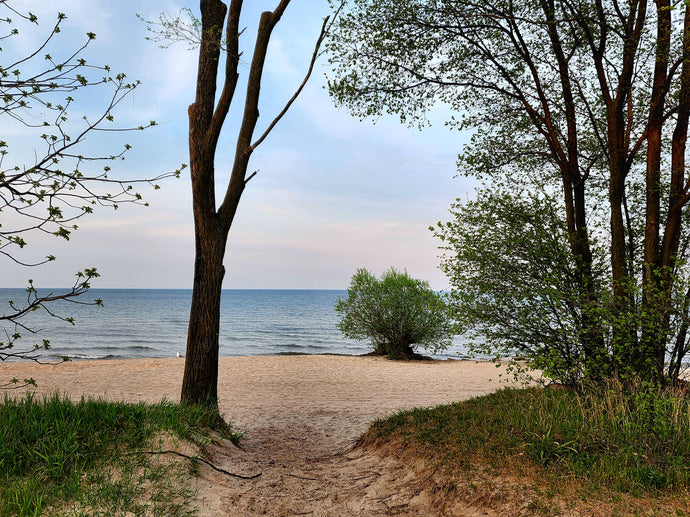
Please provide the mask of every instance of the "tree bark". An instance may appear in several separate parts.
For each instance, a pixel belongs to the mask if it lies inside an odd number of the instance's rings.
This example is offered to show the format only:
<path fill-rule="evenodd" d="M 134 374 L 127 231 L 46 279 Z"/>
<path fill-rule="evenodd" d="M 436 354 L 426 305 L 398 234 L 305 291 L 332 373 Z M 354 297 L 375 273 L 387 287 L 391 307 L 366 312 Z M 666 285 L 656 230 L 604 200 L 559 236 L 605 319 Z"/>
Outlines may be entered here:
<path fill-rule="evenodd" d="M 671 166 L 671 177 L 667 218 L 660 250 L 661 286 L 664 294 L 663 301 L 664 307 L 670 307 L 674 284 L 674 275 L 676 271 L 676 257 L 680 245 L 683 211 L 690 198 L 685 177 L 686 144 L 690 115 L 690 63 L 688 59 L 690 55 L 690 5 L 686 4 L 683 29 L 683 59 L 681 67 L 680 88 L 676 124 L 672 137 Z M 671 366 L 674 370 L 668 372 L 672 382 L 678 377 L 681 358 L 684 354 L 685 334 L 687 330 L 687 305 L 688 295 L 686 294 L 682 315 L 684 319 L 676 341 L 683 346 L 674 350 L 676 365 L 672 357 Z M 659 346 L 656 351 L 656 370 L 663 372 L 666 355 L 665 346 Z M 668 330 L 670 319 L 670 311 L 666 310 L 663 314 L 663 327 Z"/>
<path fill-rule="evenodd" d="M 219 134 L 225 114 L 215 108 L 216 85 L 221 46 L 222 29 L 227 11 L 226 5 L 218 0 L 201 0 L 202 41 L 200 45 L 195 102 L 189 108 L 189 144 L 195 236 L 195 266 L 184 373 L 181 394 L 181 402 L 190 404 L 217 405 L 217 390 L 220 311 L 220 299 L 224 272 L 223 261 L 227 232 L 223 228 L 216 213 L 214 169 L 215 150 Z M 227 56 L 230 63 L 233 56 Z"/>
<path fill-rule="evenodd" d="M 182 401 L 188 403 L 217 406 L 220 312 L 222 283 L 225 272 L 223 264 L 226 242 L 226 233 L 218 224 L 197 225 L 194 280 L 191 304 L 186 358 L 182 389 Z"/>
<path fill-rule="evenodd" d="M 194 280 L 188 332 L 186 359 L 181 398 L 184 403 L 211 405 L 217 405 L 220 311 L 222 284 L 225 272 L 223 264 L 228 234 L 245 187 L 248 162 L 253 150 L 251 141 L 259 115 L 258 104 L 262 73 L 271 33 L 290 0 L 282 0 L 275 11 L 262 13 L 249 74 L 243 119 L 237 138 L 236 152 L 230 181 L 221 206 L 216 211 L 214 161 L 218 139 L 232 100 L 237 82 L 239 23 L 242 0 L 232 1 L 226 30 L 229 42 L 227 51 L 237 53 L 228 55 L 224 87 L 216 107 L 215 96 L 223 24 L 227 8 L 220 0 L 202 0 L 202 43 L 200 49 L 196 101 L 189 109 L 190 128 L 189 141 L 195 227 L 195 261 Z"/>
<path fill-rule="evenodd" d="M 624 20 L 624 33 L 621 37 L 624 43 L 620 69 L 617 76 L 611 77 L 607 71 L 607 44 L 609 34 L 612 30 L 608 25 L 606 8 L 597 0 L 595 14 L 596 30 L 589 26 L 589 16 L 581 17 L 580 24 L 590 47 L 603 101 L 606 107 L 607 136 L 605 153 L 609 159 L 609 197 L 611 242 L 610 246 L 611 284 L 613 294 L 612 321 L 612 343 L 614 368 L 626 366 L 637 347 L 637 327 L 635 315 L 634 272 L 629 270 L 627 262 L 626 226 L 624 214 L 625 184 L 630 168 L 630 129 L 634 122 L 626 109 L 631 100 L 631 93 L 636 61 L 647 12 L 647 0 L 633 0 L 628 4 L 630 9 Z"/>
<path fill-rule="evenodd" d="M 647 130 L 646 180 L 645 186 L 646 196 L 643 274 L 642 287 L 643 291 L 641 313 L 641 336 L 639 349 L 633 357 L 632 367 L 642 378 L 656 383 L 661 382 L 663 374 L 663 362 L 660 369 L 657 359 L 660 349 L 665 351 L 666 336 L 668 331 L 664 305 L 665 298 L 664 291 L 672 285 L 663 286 L 660 247 L 662 135 L 666 94 L 668 90 L 667 84 L 671 34 L 671 13 L 669 0 L 656 0 L 657 27 L 655 64 Z"/>
<path fill-rule="evenodd" d="M 560 152 L 559 165 L 563 187 L 567 226 L 570 246 L 577 268 L 580 296 L 581 320 L 579 334 L 587 364 L 587 376 L 600 378 L 606 375 L 606 367 L 601 359 L 606 356 L 603 327 L 597 308 L 600 304 L 593 272 L 593 260 L 587 224 L 587 214 L 586 195 L 587 175 L 581 172 L 579 157 L 578 130 L 576 106 L 571 80 L 570 67 L 557 26 L 556 7 L 554 0 L 541 0 L 541 6 L 548 23 L 548 31 L 551 47 L 557 61 L 567 128 L 565 143 L 565 149 Z M 558 137 L 555 131 L 550 131 L 550 138 L 555 148 Z M 544 111 L 548 114 L 548 103 L 544 102 Z"/>

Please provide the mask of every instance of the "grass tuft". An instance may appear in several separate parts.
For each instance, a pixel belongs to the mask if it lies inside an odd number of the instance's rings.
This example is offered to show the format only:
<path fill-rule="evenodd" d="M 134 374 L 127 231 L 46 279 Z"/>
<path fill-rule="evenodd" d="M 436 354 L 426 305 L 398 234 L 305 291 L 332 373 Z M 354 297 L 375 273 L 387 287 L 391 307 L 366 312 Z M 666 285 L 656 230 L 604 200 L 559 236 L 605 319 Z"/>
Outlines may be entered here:
<path fill-rule="evenodd" d="M 560 480 L 577 481 L 588 490 L 606 487 L 634 497 L 687 492 L 690 480 L 690 400 L 683 394 L 671 391 L 626 391 L 612 383 L 607 389 L 581 393 L 555 388 L 503 389 L 493 394 L 450 405 L 401 412 L 372 424 L 368 440 L 397 438 L 417 449 L 421 448 L 427 456 L 453 469 L 480 463 L 503 471 L 537 473 L 542 481 L 554 481 L 545 491 L 554 491 Z"/>
<path fill-rule="evenodd" d="M 185 487 L 186 466 L 181 463 L 164 462 L 143 451 L 150 451 L 163 433 L 204 446 L 212 429 L 233 440 L 238 438 L 215 411 L 197 407 L 177 405 L 164 401 L 155 405 L 123 403 L 81 399 L 78 403 L 57 395 L 39 398 L 27 393 L 22 399 L 6 396 L 0 407 L 0 515 L 34 516 L 39 515 L 124 515 L 129 512 L 138 515 L 188 515 L 192 492 Z"/>

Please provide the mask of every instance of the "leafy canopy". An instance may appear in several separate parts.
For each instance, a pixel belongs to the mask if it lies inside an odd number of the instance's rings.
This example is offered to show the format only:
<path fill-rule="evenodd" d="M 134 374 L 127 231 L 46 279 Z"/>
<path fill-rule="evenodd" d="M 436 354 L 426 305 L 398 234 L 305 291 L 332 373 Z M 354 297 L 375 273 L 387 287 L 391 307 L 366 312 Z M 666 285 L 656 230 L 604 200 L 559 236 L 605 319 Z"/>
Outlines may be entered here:
<path fill-rule="evenodd" d="M 459 173 L 478 178 L 484 186 L 476 201 L 452 206 L 452 220 L 437 231 L 448 245 L 444 266 L 455 292 L 453 305 L 464 330 L 473 329 L 497 353 L 506 348 L 525 351 L 561 380 L 600 382 L 608 377 L 643 378 L 654 384 L 675 380 L 690 348 L 690 291 L 687 286 L 688 270 L 690 185 L 688 181 L 686 147 L 690 116 L 690 4 L 658 2 L 491 0 L 351 0 L 329 43 L 332 69 L 327 86 L 336 103 L 362 118 L 396 114 L 404 124 L 425 126 L 427 112 L 440 102 L 452 111 L 448 126 L 473 130 L 471 142 L 461 151 Z"/>

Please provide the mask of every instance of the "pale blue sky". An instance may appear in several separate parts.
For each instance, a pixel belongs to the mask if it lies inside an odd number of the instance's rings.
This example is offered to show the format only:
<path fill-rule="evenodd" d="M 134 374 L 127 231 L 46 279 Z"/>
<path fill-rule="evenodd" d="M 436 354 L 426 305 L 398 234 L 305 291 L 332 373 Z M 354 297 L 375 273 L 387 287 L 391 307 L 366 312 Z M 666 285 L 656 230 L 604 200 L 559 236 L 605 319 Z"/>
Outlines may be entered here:
<path fill-rule="evenodd" d="M 377 273 L 392 266 L 429 281 L 436 290 L 448 287 L 445 277 L 438 269 L 438 244 L 427 227 L 447 218 L 448 208 L 456 197 L 466 198 L 472 186 L 465 178 L 456 178 L 455 160 L 467 136 L 443 127 L 443 107 L 430 116 L 437 123 L 423 131 L 402 127 L 394 117 L 362 122 L 335 107 L 325 90 L 326 57 L 322 57 L 304 93 L 268 139 L 254 153 L 249 169 L 260 171 L 247 187 L 230 235 L 226 263 L 225 288 L 345 288 L 357 267 L 366 267 Z M 176 14 L 183 5 L 198 11 L 197 1 L 24 0 L 13 5 L 38 13 L 41 31 L 50 29 L 58 10 L 69 15 L 53 54 L 82 39 L 87 31 L 98 34 L 85 56 L 91 64 L 110 64 L 114 73 L 122 72 L 143 83 L 115 112 L 119 123 L 136 125 L 155 119 L 160 125 L 143 133 L 128 134 L 124 139 L 134 147 L 126 160 L 115 165 L 113 175 L 132 177 L 154 176 L 187 162 L 187 108 L 194 96 L 196 52 L 181 43 L 164 50 L 145 40 L 146 27 L 135 15 L 154 20 L 162 10 Z M 58 259 L 55 263 L 29 270 L 3 264 L 0 274 L 1 285 L 21 287 L 29 277 L 41 286 L 69 285 L 75 270 L 95 266 L 102 275 L 94 287 L 191 288 L 193 268 L 193 231 L 190 184 L 186 170 L 181 179 L 164 181 L 161 191 L 141 190 L 151 207 L 123 206 L 116 212 L 104 208 L 83 220 L 69 243 L 34 235 L 26 252 L 42 256 L 52 252 Z M 322 18 L 329 13 L 326 0 L 293 0 L 273 35 L 265 71 L 259 129 L 264 127 L 302 80 Z M 243 46 L 248 61 L 258 12 L 273 8 L 277 0 L 245 1 Z M 234 151 L 233 123 L 228 124 L 220 144 L 216 166 L 221 191 Z M 32 142 L 24 138 L 9 151 L 27 153 L 26 160 L 14 153 L 14 161 L 29 163 L 33 157 Z M 97 111 L 100 99 L 90 96 L 73 115 Z M 20 134 L 2 136 L 11 143 Z M 116 139 L 111 149 L 117 150 L 122 142 Z M 12 51 L 5 43 L 3 55 Z"/>

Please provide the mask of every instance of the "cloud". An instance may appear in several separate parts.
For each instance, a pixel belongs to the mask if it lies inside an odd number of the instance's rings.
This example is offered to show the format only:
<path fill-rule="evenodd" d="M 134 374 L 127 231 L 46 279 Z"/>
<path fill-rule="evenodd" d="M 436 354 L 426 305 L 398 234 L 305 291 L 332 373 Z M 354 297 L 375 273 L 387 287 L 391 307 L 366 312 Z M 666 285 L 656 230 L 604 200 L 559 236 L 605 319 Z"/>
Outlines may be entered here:
<path fill-rule="evenodd" d="M 143 43 L 152 47 L 148 52 L 142 54 L 135 63 L 141 79 L 146 86 L 151 101 L 160 109 L 168 109 L 173 101 L 182 100 L 188 105 L 193 99 L 196 77 L 198 56 L 196 52 L 188 49 L 181 44 L 174 45 L 166 49 L 157 48 L 150 42 Z"/>

